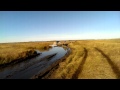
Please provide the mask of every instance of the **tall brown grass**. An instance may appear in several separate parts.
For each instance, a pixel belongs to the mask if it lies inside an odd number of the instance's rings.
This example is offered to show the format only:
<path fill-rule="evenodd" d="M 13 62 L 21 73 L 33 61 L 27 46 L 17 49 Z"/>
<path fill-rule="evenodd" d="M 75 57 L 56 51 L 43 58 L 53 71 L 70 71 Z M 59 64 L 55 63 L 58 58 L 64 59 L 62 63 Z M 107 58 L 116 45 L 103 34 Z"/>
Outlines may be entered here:
<path fill-rule="evenodd" d="M 48 77 L 46 78 L 53 79 L 74 79 L 74 76 L 78 77 L 75 79 L 119 79 L 120 77 L 120 40 L 77 40 L 77 41 L 70 43 L 69 42 L 69 47 L 72 49 L 72 53 L 67 57 L 67 59 L 60 63 L 59 64 L 58 68 Z M 84 48 L 88 51 L 87 52 L 86 58 L 83 57 L 85 57 L 85 53 Z M 80 73 L 75 73 L 78 72 Z M 100 50 L 97 50 L 98 49 Z"/>
<path fill-rule="evenodd" d="M 53 42 L 25 42 L 23 43 L 8 43 L 0 44 L 0 65 L 12 62 L 12 61 L 20 59 L 25 59 L 25 58 L 30 56 L 36 53 L 35 52 L 36 49 L 41 51 L 48 50 L 49 49 L 49 45 Z"/>

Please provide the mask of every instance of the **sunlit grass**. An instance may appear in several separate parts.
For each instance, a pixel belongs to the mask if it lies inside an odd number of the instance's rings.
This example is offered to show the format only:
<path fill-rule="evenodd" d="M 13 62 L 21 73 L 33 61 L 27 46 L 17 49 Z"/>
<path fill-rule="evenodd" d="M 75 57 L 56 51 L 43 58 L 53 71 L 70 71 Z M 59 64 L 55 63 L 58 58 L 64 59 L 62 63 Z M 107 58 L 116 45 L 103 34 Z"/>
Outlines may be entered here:
<path fill-rule="evenodd" d="M 4 64 L 9 63 L 12 61 L 20 59 L 25 59 L 25 58 L 35 54 L 37 53 L 35 51 L 36 49 L 41 51 L 46 50 L 50 49 L 49 48 L 49 45 L 53 42 L 26 42 L 24 43 L 12 43 L 0 44 L 0 65 Z"/>
<path fill-rule="evenodd" d="M 67 59 L 60 63 L 59 64 L 58 68 L 52 73 L 50 77 L 47 78 L 54 79 L 58 78 L 61 79 L 72 79 L 75 74 L 76 74 L 78 79 L 113 79 L 120 78 L 120 40 L 80 40 L 69 44 L 69 46 L 72 50 L 72 52 L 67 58 Z M 87 50 L 87 55 L 85 59 L 84 57 L 85 53 L 84 48 Z M 79 72 L 78 76 L 77 73 L 75 72 Z M 95 49 L 98 48 L 99 50 Z M 99 51 L 100 50 L 102 51 Z"/>

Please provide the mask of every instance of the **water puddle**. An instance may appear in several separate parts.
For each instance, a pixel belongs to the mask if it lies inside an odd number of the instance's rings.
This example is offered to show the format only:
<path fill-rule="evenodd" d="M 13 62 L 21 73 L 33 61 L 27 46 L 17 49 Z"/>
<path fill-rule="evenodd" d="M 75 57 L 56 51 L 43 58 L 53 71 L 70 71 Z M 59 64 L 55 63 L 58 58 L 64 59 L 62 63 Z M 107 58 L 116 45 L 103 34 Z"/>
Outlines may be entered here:
<path fill-rule="evenodd" d="M 63 57 L 70 49 L 61 47 L 51 47 L 53 48 L 49 49 L 49 51 L 40 52 L 39 50 L 35 50 L 39 53 L 43 53 L 33 58 L 17 64 L 10 66 L 0 69 L 0 79 L 28 79 L 44 70 L 45 69 L 49 68 L 49 66 L 55 62 L 57 60 Z M 53 55 L 51 54 L 55 54 L 55 55 L 47 59 L 45 57 L 49 55 Z"/>

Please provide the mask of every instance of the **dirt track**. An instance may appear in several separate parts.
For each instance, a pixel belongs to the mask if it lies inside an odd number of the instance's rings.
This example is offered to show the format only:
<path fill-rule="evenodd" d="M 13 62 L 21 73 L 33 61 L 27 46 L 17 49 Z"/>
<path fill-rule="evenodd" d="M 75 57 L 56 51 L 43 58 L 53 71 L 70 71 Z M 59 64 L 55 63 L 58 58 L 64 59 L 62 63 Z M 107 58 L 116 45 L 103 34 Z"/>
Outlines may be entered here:
<path fill-rule="evenodd" d="M 101 49 L 94 47 L 90 49 L 89 47 L 89 49 L 86 47 L 84 47 L 84 54 L 80 63 L 77 70 L 76 70 L 72 76 L 71 80 L 72 79 L 120 79 L 120 70 L 118 68 L 110 58 L 109 56 L 104 53 Z M 43 78 L 43 79 L 47 79 L 48 77 L 50 80 L 50 77 L 58 67 L 57 65 L 50 73 L 49 71 L 49 74 L 44 77 Z"/>
<path fill-rule="evenodd" d="M 81 63 L 80 64 L 78 68 L 74 74 L 73 73 L 72 79 L 77 79 L 79 74 L 81 73 L 86 60 L 88 53 L 87 55 L 88 52 L 86 48 L 84 48 L 84 51 L 85 53 Z"/>

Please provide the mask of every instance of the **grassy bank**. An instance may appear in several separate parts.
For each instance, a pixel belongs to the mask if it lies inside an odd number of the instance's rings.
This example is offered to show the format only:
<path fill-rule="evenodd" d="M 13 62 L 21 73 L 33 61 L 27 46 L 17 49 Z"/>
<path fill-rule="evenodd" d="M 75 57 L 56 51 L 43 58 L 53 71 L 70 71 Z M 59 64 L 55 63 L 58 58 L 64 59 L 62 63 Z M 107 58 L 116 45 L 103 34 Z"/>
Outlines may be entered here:
<path fill-rule="evenodd" d="M 72 52 L 67 59 L 60 63 L 59 64 L 58 68 L 48 77 L 46 78 L 51 79 L 120 79 L 120 40 L 82 40 L 80 41 L 76 41 L 69 44 L 69 46 L 72 50 Z"/>
<path fill-rule="evenodd" d="M 12 61 L 24 59 L 33 55 L 37 54 L 35 51 L 36 49 L 41 51 L 48 50 L 49 49 L 49 45 L 53 42 L 25 42 L 23 43 L 8 43 L 0 44 L 0 65 L 1 65 L 12 62 Z"/>

